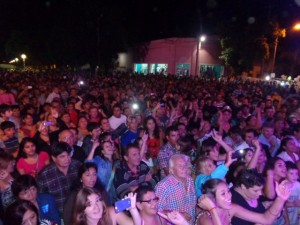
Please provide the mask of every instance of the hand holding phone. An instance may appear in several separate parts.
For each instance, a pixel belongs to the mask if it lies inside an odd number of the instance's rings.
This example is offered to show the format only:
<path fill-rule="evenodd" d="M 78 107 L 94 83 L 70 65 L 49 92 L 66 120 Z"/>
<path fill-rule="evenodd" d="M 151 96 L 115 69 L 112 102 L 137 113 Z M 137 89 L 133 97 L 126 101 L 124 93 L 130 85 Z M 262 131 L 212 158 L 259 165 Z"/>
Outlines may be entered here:
<path fill-rule="evenodd" d="M 131 207 L 131 199 L 129 198 L 125 198 L 125 199 L 115 202 L 115 212 L 118 213 L 119 213 Z"/>

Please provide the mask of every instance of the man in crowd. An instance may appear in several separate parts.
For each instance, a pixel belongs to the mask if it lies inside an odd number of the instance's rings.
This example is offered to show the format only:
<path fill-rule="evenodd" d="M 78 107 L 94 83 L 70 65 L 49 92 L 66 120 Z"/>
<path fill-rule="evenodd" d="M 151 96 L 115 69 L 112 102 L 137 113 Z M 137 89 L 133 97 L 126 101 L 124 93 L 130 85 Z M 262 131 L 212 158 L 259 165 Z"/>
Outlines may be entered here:
<path fill-rule="evenodd" d="M 117 129 L 122 123 L 126 123 L 126 116 L 122 114 L 121 106 L 119 104 L 115 104 L 113 107 L 113 115 L 109 118 L 109 122 L 112 129 Z"/>

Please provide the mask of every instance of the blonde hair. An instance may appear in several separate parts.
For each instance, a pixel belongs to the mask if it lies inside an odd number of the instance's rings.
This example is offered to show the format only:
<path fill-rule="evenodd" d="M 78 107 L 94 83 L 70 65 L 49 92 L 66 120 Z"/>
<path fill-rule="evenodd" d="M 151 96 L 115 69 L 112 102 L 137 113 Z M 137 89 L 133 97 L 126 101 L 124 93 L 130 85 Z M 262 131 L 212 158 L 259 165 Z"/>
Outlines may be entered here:
<path fill-rule="evenodd" d="M 205 156 L 201 156 L 203 157 L 199 157 L 196 161 L 196 175 L 203 173 L 203 171 L 202 173 L 204 167 L 209 160 L 212 161 L 209 157 Z"/>

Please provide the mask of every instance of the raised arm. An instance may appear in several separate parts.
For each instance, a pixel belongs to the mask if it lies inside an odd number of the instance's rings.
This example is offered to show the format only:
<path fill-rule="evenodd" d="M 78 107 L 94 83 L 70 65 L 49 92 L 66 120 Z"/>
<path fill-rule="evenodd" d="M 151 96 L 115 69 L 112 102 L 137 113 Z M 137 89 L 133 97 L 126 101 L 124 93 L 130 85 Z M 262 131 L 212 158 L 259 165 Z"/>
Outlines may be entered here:
<path fill-rule="evenodd" d="M 99 145 L 99 141 L 97 138 L 93 143 L 91 150 L 88 155 L 86 159 L 87 160 L 93 160 L 94 155 L 95 151 Z"/>
<path fill-rule="evenodd" d="M 253 156 L 249 163 L 245 166 L 247 166 L 247 169 L 252 169 L 256 168 L 257 163 L 259 155 L 260 155 L 261 150 L 261 146 L 258 140 L 256 139 L 252 141 L 253 146 L 254 144 L 255 150 L 254 154 Z"/>
<path fill-rule="evenodd" d="M 211 216 L 212 217 L 207 216 L 207 214 L 203 214 L 198 220 L 196 224 L 199 225 L 223 225 L 217 211 L 217 207 L 213 201 L 206 195 L 204 194 L 198 199 L 198 203 L 197 203 L 199 207 L 207 211 L 208 211 Z"/>
<path fill-rule="evenodd" d="M 276 189 L 277 197 L 268 210 L 264 213 L 263 214 L 250 211 L 238 205 L 234 204 L 233 205 L 231 211 L 230 209 L 230 214 L 231 216 L 235 216 L 244 220 L 249 221 L 254 223 L 265 224 L 272 224 L 279 216 L 284 206 L 285 201 L 287 200 L 290 195 L 291 190 L 288 186 L 286 181 L 284 181 L 280 184 L 276 183 Z"/>

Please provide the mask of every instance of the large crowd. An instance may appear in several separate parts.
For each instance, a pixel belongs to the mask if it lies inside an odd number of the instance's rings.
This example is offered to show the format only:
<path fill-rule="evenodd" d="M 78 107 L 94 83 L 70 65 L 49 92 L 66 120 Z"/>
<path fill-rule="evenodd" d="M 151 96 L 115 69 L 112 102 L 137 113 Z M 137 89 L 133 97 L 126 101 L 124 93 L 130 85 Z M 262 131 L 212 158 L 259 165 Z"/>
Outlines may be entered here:
<path fill-rule="evenodd" d="M 5 225 L 33 225 L 42 224 L 75 225 L 113 224 L 128 225 L 163 225 L 167 224 L 184 225 L 252 225 L 257 224 L 300 225 L 300 186 L 298 173 L 300 169 L 300 110 L 299 97 L 294 86 L 282 86 L 270 81 L 252 81 L 235 78 L 210 79 L 206 78 L 117 73 L 108 76 L 96 76 L 81 72 L 0 72 L 0 213 L 1 223 Z"/>

